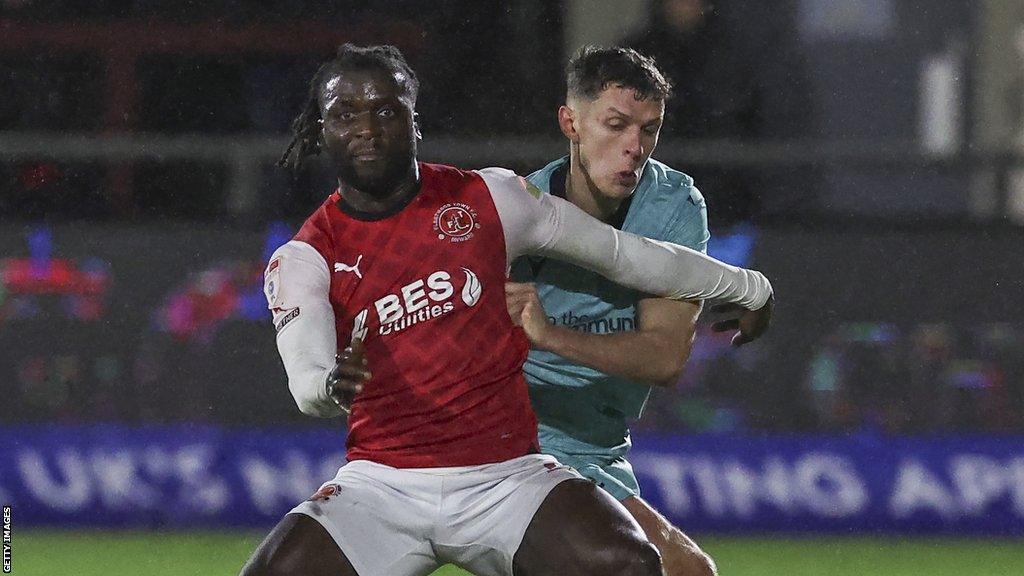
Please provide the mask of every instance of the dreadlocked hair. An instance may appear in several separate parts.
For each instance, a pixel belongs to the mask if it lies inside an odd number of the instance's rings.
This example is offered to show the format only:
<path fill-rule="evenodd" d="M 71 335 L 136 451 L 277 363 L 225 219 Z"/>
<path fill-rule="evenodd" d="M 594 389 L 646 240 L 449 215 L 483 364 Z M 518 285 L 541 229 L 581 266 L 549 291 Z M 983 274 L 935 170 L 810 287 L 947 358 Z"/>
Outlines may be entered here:
<path fill-rule="evenodd" d="M 322 121 L 319 98 L 321 88 L 324 81 L 344 70 L 381 70 L 395 78 L 403 92 L 415 109 L 419 85 L 418 80 L 399 49 L 390 45 L 383 45 L 362 47 L 347 43 L 339 47 L 335 58 L 322 64 L 311 79 L 306 100 L 302 110 L 291 123 L 292 139 L 276 165 L 299 172 L 305 158 L 318 155 L 321 150 L 321 129 Z"/>

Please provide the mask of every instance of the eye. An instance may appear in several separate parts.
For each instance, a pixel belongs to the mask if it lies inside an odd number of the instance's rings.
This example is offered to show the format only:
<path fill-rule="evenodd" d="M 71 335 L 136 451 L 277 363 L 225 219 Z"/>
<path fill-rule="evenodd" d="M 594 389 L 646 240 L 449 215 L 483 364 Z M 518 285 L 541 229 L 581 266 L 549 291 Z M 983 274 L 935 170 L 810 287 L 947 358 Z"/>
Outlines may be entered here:
<path fill-rule="evenodd" d="M 393 118 L 396 114 L 395 110 L 389 106 L 383 108 L 379 110 L 378 115 L 383 118 Z"/>
<path fill-rule="evenodd" d="M 614 119 L 607 122 L 606 125 L 613 130 L 622 130 L 625 126 L 625 124 L 622 120 Z"/>
<path fill-rule="evenodd" d="M 644 128 L 644 132 L 651 136 L 654 136 L 658 134 L 660 128 L 661 127 L 656 125 L 654 126 L 649 126 Z"/>

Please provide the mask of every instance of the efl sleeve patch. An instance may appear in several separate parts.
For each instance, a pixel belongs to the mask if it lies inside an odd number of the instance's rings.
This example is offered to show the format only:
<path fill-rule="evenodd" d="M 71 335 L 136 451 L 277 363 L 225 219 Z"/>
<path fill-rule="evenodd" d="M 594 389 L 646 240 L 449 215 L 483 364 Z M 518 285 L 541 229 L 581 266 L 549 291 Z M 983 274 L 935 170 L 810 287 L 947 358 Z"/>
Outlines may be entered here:
<path fill-rule="evenodd" d="M 276 331 L 279 333 L 291 322 L 300 315 L 300 308 L 297 307 L 284 314 L 279 318 L 276 318 L 274 323 Z"/>
<path fill-rule="evenodd" d="M 278 308 L 280 304 L 281 280 L 281 257 L 276 257 L 270 261 L 265 273 L 264 292 L 270 309 Z"/>

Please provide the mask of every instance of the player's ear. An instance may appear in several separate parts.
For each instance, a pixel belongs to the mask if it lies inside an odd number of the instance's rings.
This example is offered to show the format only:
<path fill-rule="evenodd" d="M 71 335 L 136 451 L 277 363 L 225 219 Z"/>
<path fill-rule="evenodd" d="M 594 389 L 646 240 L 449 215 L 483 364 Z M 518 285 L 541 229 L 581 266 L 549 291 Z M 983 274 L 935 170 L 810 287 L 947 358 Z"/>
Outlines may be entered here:
<path fill-rule="evenodd" d="M 422 140 L 422 135 L 419 123 L 419 114 L 415 112 L 413 114 L 413 127 L 416 140 Z"/>
<path fill-rule="evenodd" d="M 576 126 L 577 115 L 573 109 L 566 105 L 561 105 L 558 110 L 558 120 L 559 126 L 563 134 L 573 143 L 578 143 L 579 139 L 579 135 Z"/>

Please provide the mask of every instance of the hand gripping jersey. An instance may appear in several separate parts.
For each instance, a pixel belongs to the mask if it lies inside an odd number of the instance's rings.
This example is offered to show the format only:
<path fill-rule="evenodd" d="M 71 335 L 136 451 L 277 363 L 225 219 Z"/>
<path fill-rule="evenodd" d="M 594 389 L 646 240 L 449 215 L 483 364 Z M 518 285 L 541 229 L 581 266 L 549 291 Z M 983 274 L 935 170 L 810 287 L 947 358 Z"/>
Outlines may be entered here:
<path fill-rule="evenodd" d="M 512 172 L 495 168 L 471 173 L 439 165 L 419 164 L 420 186 L 407 202 L 389 213 L 371 215 L 354 211 L 336 191 L 305 223 L 293 240 L 276 251 L 266 269 L 265 290 L 278 332 L 278 344 L 294 398 L 304 413 L 328 417 L 340 413 L 326 393 L 325 378 L 335 363 L 335 354 L 356 338 L 363 338 L 372 378 L 354 400 L 349 419 L 348 460 L 365 459 L 400 468 L 468 466 L 507 460 L 537 450 L 536 426 L 521 369 L 528 347 L 524 336 L 508 317 L 503 288 L 510 262 L 523 253 L 562 258 L 612 277 L 616 282 L 662 296 L 685 299 L 718 296 L 750 307 L 764 305 L 771 287 L 760 273 L 732 267 L 680 246 L 649 241 L 598 223 L 567 202 L 541 194 Z"/>

